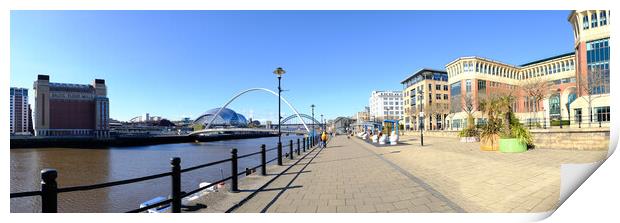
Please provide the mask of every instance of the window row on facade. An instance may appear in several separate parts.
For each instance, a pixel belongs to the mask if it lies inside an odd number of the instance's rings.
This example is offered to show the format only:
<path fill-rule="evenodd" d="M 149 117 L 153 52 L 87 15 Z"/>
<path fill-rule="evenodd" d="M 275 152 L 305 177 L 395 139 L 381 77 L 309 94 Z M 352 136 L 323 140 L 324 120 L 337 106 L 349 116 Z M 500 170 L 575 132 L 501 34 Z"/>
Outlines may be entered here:
<path fill-rule="evenodd" d="M 585 30 L 592 28 L 597 28 L 595 27 L 607 25 L 607 11 L 591 11 L 582 16 L 582 29 Z"/>
<path fill-rule="evenodd" d="M 475 60 L 466 60 L 452 65 L 447 68 L 448 69 L 449 77 L 453 77 L 456 75 L 467 72 L 473 72 L 520 80 L 554 74 L 562 72 L 575 70 L 575 60 L 573 55 L 553 62 L 545 62 L 528 66 L 524 68 L 514 67 L 507 65 L 503 65 Z"/>

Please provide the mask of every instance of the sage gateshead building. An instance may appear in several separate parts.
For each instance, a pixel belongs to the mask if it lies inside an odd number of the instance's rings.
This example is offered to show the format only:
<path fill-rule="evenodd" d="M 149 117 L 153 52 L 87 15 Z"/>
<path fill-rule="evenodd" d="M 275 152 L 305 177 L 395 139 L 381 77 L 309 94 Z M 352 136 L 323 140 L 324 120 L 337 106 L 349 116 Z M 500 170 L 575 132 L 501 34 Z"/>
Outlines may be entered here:
<path fill-rule="evenodd" d="M 481 99 L 500 93 L 510 94 L 516 98 L 512 107 L 517 117 L 524 122 L 532 121 L 542 125 L 541 120 L 549 127 L 551 120 L 569 120 L 571 125 L 596 122 L 608 126 L 610 121 L 609 96 L 609 11 L 603 10 L 589 10 L 585 11 L 572 11 L 568 18 L 573 28 L 574 34 L 574 52 L 566 53 L 520 65 L 515 65 L 476 56 L 462 57 L 456 59 L 445 66 L 448 76 L 450 103 L 450 114 L 447 121 L 449 127 L 459 129 L 467 126 L 467 114 L 473 114 L 475 124 L 483 124 L 485 120 L 478 106 Z M 538 99 L 527 90 L 528 86 L 544 86 L 544 96 L 542 100 Z"/>
<path fill-rule="evenodd" d="M 34 82 L 35 98 L 35 112 L 34 128 L 36 136 L 56 136 L 60 137 L 75 136 L 81 136 L 102 138 L 109 137 L 109 100 L 107 97 L 107 88 L 103 79 L 95 79 L 91 85 L 85 84 L 55 83 L 50 81 L 49 75 L 38 75 L 38 79 Z"/>

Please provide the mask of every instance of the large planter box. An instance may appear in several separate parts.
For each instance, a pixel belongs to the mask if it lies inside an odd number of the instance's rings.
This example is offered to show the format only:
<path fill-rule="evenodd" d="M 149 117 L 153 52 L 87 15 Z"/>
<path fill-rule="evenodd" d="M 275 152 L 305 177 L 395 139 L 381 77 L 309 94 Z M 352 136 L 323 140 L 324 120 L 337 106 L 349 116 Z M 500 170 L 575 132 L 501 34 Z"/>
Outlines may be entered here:
<path fill-rule="evenodd" d="M 477 137 L 460 137 L 460 142 L 464 142 L 468 143 L 477 142 L 479 141 L 479 138 Z"/>
<path fill-rule="evenodd" d="M 483 137 L 479 140 L 481 141 L 480 148 L 483 151 L 497 151 L 499 147 L 499 135 L 494 135 L 490 137 Z"/>
<path fill-rule="evenodd" d="M 505 153 L 519 153 L 527 151 L 527 145 L 523 143 L 521 143 L 518 139 L 514 138 L 510 138 L 506 139 L 500 139 L 499 142 L 499 151 Z"/>

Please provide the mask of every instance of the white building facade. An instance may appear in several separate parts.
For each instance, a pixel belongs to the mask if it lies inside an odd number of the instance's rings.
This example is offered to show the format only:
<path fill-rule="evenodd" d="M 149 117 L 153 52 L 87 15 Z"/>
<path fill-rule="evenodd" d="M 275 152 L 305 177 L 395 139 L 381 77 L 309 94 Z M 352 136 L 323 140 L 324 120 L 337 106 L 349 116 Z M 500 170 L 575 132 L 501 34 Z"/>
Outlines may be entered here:
<path fill-rule="evenodd" d="M 369 99 L 369 119 L 372 121 L 381 121 L 387 119 L 391 119 L 400 120 L 403 116 L 403 102 L 402 91 L 372 91 L 371 95 Z"/>

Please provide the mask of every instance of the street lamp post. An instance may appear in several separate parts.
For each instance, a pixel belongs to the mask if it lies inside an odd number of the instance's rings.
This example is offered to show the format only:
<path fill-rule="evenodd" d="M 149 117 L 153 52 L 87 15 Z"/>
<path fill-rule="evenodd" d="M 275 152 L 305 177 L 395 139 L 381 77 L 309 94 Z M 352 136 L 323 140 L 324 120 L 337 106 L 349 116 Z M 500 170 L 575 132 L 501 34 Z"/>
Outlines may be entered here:
<path fill-rule="evenodd" d="M 312 137 L 316 136 L 315 135 L 315 125 L 314 127 L 315 123 L 314 112 L 315 105 L 313 104 L 311 105 L 312 111 L 312 120 L 313 118 L 312 122 L 313 120 L 312 129 Z"/>
<path fill-rule="evenodd" d="M 421 100 L 420 101 L 420 112 L 419 110 L 420 124 L 419 126 L 421 138 L 420 139 L 421 146 L 423 146 L 423 126 L 424 128 L 423 119 L 424 119 L 423 104 Z M 419 94 L 422 98 L 423 96 L 423 91 L 421 90 L 420 89 Z"/>
<path fill-rule="evenodd" d="M 326 126 L 325 126 L 323 118 L 323 114 L 321 114 L 321 123 L 320 123 L 322 127 L 321 127 L 324 132 L 326 130 Z"/>
<path fill-rule="evenodd" d="M 278 165 L 282 165 L 283 161 L 282 160 L 282 153 L 281 132 L 281 91 L 282 93 L 281 84 L 281 79 L 282 75 L 286 73 L 281 67 L 278 67 L 277 69 L 272 72 L 277 75 L 278 81 L 278 138 L 277 151 Z"/>

